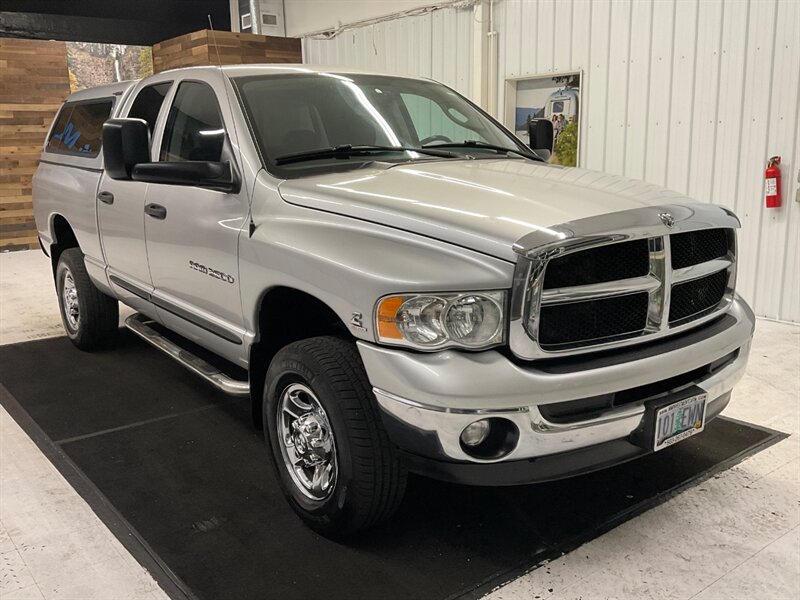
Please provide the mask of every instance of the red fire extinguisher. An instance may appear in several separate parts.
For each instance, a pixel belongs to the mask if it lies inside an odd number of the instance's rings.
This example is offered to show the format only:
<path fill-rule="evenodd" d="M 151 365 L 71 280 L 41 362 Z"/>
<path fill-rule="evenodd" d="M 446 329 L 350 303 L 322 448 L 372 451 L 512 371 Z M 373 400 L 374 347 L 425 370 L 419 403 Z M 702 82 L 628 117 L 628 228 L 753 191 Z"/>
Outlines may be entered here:
<path fill-rule="evenodd" d="M 781 206 L 781 172 L 779 167 L 781 160 L 781 156 L 774 156 L 769 159 L 765 173 L 766 185 L 766 208 L 775 208 Z"/>

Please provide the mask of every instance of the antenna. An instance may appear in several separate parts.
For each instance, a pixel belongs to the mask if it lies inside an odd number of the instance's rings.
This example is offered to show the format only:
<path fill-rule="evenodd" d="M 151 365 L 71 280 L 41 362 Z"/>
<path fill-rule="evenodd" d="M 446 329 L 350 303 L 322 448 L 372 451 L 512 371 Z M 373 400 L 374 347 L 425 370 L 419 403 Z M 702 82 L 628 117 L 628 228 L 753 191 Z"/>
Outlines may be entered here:
<path fill-rule="evenodd" d="M 218 45 L 216 41 L 216 33 L 214 29 L 211 15 L 207 13 L 207 17 L 212 35 L 212 40 L 216 53 L 218 62 L 218 66 L 221 68 L 222 66 L 219 52 Z"/>

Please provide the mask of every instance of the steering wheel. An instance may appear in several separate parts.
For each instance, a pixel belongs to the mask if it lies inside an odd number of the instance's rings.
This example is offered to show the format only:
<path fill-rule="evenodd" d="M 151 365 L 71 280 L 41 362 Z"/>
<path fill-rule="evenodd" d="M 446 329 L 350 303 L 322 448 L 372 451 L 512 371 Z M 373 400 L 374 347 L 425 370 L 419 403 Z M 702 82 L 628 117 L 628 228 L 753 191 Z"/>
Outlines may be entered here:
<path fill-rule="evenodd" d="M 439 141 L 450 143 L 454 141 L 444 135 L 439 134 L 435 135 L 432 135 L 423 139 L 418 143 L 423 147 L 432 142 Z"/>

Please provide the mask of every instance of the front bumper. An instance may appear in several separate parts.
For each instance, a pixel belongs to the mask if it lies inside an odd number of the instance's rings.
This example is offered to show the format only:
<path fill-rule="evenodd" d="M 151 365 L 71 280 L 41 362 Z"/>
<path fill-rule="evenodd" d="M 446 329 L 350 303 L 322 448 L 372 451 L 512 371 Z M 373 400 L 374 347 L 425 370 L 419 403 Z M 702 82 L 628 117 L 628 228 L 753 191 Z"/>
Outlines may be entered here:
<path fill-rule="evenodd" d="M 450 350 L 431 354 L 420 354 L 358 342 L 358 346 L 391 440 L 404 453 L 412 470 L 454 481 L 500 485 L 552 479 L 615 464 L 648 452 L 628 441 L 645 416 L 644 398 L 590 419 L 558 424 L 544 418 L 539 406 L 587 398 L 655 383 L 692 371 L 734 353 L 735 357 L 721 369 L 690 383 L 708 394 L 707 421 L 718 415 L 729 401 L 731 389 L 744 373 L 755 322 L 753 313 L 744 301 L 737 297 L 724 317 L 684 334 L 608 354 L 534 363 L 518 364 L 497 351 L 469 353 Z M 500 459 L 475 459 L 464 452 L 459 441 L 463 428 L 479 418 L 508 418 L 521 432 L 514 448 Z"/>

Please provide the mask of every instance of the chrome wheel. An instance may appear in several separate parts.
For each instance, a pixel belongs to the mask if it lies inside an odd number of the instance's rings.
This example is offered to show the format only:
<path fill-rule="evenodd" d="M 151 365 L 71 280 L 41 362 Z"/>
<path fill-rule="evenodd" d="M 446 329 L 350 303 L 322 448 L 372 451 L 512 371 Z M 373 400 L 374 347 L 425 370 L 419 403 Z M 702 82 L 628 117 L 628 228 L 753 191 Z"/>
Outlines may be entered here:
<path fill-rule="evenodd" d="M 302 383 L 294 383 L 287 386 L 282 392 L 278 406 L 277 431 L 282 457 L 287 470 L 296 487 L 306 496 L 314 500 L 324 500 L 332 493 L 335 486 L 338 471 L 334 435 L 326 413 L 313 391 Z"/>
<path fill-rule="evenodd" d="M 80 312 L 77 289 L 71 272 L 67 269 L 65 272 L 62 288 L 63 307 L 65 318 L 70 328 L 74 331 L 78 330 L 80 322 Z"/>

